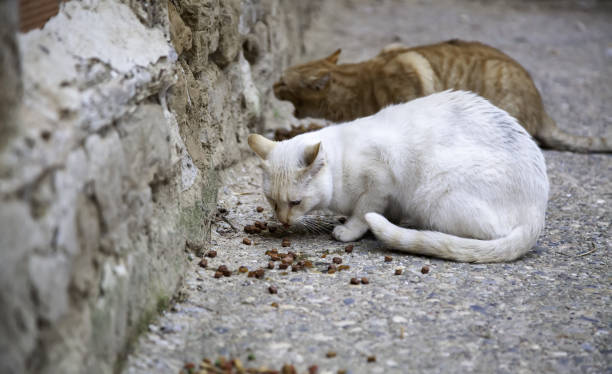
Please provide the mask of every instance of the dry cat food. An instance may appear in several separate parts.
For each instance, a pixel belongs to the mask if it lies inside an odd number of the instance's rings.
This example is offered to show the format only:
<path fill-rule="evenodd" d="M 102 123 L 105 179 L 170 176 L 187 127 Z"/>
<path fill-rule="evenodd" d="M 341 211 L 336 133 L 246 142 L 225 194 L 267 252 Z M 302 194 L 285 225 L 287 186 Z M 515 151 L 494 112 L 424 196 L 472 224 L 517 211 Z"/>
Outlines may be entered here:
<path fill-rule="evenodd" d="M 267 224 L 266 222 L 256 221 L 254 222 L 254 226 L 260 229 L 261 230 L 266 230 L 267 228 Z"/>
<path fill-rule="evenodd" d="M 245 266 L 240 266 L 238 270 L 241 273 L 246 273 L 248 272 L 248 268 Z"/>
<path fill-rule="evenodd" d="M 316 365 L 310 365 L 312 366 L 308 367 L 308 374 L 317 374 L 318 372 L 318 366 Z"/>
<path fill-rule="evenodd" d="M 345 248 L 345 252 L 347 253 L 351 253 L 353 251 L 354 245 L 350 244 L 351 245 L 347 245 Z"/>
<path fill-rule="evenodd" d="M 362 277 L 361 279 L 361 283 L 364 284 L 369 284 L 369 279 L 366 277 Z"/>
<path fill-rule="evenodd" d="M 350 268 L 350 266 L 348 265 L 342 265 L 338 266 L 338 271 L 347 270 L 351 269 Z"/>
<path fill-rule="evenodd" d="M 221 272 L 224 276 L 228 277 L 231 276 L 231 272 L 227 267 L 226 265 L 220 265 L 217 270 L 217 272 Z"/>
<path fill-rule="evenodd" d="M 268 231 L 271 233 L 272 233 L 276 232 L 277 228 L 277 226 L 269 225 L 271 226 L 267 226 Z"/>
<path fill-rule="evenodd" d="M 260 206 L 258 206 L 257 208 L 256 206 L 256 211 L 260 213 L 264 211 L 264 208 Z"/>
<path fill-rule="evenodd" d="M 244 227 L 244 232 L 250 234 L 257 234 L 261 233 L 261 229 L 258 227 L 254 225 L 247 225 L 245 226 Z"/>
<path fill-rule="evenodd" d="M 401 275 L 402 273 L 402 269 L 399 268 L 395 270 L 395 275 Z"/>
<path fill-rule="evenodd" d="M 250 239 L 246 238 L 243 238 L 243 244 L 247 245 L 251 245 L 251 243 L 252 243 Z"/>
<path fill-rule="evenodd" d="M 268 264 L 268 269 L 274 269 L 275 265 L 273 261 L 269 261 Z"/>
<path fill-rule="evenodd" d="M 206 253 L 206 257 L 213 258 L 217 256 L 217 252 L 215 250 L 211 250 Z"/>
<path fill-rule="evenodd" d="M 268 290 L 270 294 L 277 294 L 278 292 L 278 290 L 276 286 L 272 285 L 268 287 Z"/>
<path fill-rule="evenodd" d="M 376 362 L 376 356 L 372 355 L 367 357 L 367 362 L 371 363 L 372 362 Z"/>
<path fill-rule="evenodd" d="M 288 264 L 284 263 L 280 263 L 278 266 L 279 269 L 284 270 L 288 268 Z"/>
<path fill-rule="evenodd" d="M 333 358 L 337 356 L 335 355 L 337 355 L 335 351 L 329 351 L 326 353 L 326 357 L 329 358 Z"/>
<path fill-rule="evenodd" d="M 219 271 L 216 271 L 214 275 L 214 278 L 221 278 L 223 275 L 223 273 Z"/>
<path fill-rule="evenodd" d="M 333 263 L 337 264 L 341 264 L 342 262 L 342 258 L 338 257 L 335 257 L 332 259 Z"/>
<path fill-rule="evenodd" d="M 282 240 L 281 245 L 283 247 L 289 247 L 291 244 L 291 242 L 287 239 L 286 238 Z"/>
<path fill-rule="evenodd" d="M 426 274 L 429 273 L 430 268 L 428 268 L 430 267 L 426 265 L 421 268 L 421 272 L 422 274 Z"/>
<path fill-rule="evenodd" d="M 392 257 L 390 256 L 384 256 L 384 261 L 386 262 L 390 262 L 392 261 Z"/>
<path fill-rule="evenodd" d="M 207 260 L 203 258 L 202 258 L 198 264 L 200 267 L 205 268 L 207 267 Z"/>
<path fill-rule="evenodd" d="M 360 280 L 358 278 L 354 278 L 354 277 L 350 279 L 350 284 L 355 285 L 356 285 L 360 284 Z"/>

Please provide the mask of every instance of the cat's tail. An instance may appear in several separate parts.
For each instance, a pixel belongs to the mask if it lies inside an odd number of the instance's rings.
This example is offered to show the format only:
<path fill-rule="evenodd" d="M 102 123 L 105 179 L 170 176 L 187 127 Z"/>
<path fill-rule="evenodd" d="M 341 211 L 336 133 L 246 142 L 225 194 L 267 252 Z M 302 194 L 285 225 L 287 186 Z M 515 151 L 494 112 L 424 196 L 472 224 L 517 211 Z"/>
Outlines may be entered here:
<path fill-rule="evenodd" d="M 541 142 L 544 147 L 559 150 L 567 150 L 575 152 L 589 153 L 591 152 L 612 153 L 612 139 L 604 137 L 594 137 L 574 135 L 566 132 L 559 128 L 551 117 L 545 114 L 543 120 L 542 126 L 537 130 L 536 138 Z"/>
<path fill-rule="evenodd" d="M 519 226 L 504 237 L 492 240 L 469 239 L 439 232 L 408 229 L 394 225 L 381 215 L 376 213 L 366 213 L 365 218 L 371 230 L 378 239 L 393 249 L 404 251 L 409 253 L 430 256 L 462 262 L 482 263 L 511 261 L 520 257 L 533 247 L 540 230 L 531 230 L 526 226 Z"/>

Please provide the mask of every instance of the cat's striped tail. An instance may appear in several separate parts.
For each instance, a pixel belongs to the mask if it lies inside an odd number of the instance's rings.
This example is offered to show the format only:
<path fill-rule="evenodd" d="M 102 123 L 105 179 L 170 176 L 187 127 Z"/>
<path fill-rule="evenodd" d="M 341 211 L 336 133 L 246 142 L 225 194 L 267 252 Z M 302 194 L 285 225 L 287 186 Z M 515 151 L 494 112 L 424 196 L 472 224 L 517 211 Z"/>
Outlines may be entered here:
<path fill-rule="evenodd" d="M 581 136 L 568 133 L 558 127 L 553 119 L 545 113 L 541 127 L 537 131 L 535 137 L 541 142 L 544 147 L 559 150 L 567 150 L 575 152 L 589 153 L 591 152 L 612 153 L 612 140 L 605 137 L 597 137 Z"/>
<path fill-rule="evenodd" d="M 532 230 L 528 227 L 524 226 L 517 227 L 505 237 L 492 240 L 469 239 L 439 232 L 408 229 L 394 225 L 381 215 L 376 213 L 366 213 L 365 218 L 371 230 L 378 239 L 393 249 L 404 251 L 409 253 L 430 256 L 462 262 L 482 263 L 512 261 L 522 256 L 534 246 L 540 230 Z"/>

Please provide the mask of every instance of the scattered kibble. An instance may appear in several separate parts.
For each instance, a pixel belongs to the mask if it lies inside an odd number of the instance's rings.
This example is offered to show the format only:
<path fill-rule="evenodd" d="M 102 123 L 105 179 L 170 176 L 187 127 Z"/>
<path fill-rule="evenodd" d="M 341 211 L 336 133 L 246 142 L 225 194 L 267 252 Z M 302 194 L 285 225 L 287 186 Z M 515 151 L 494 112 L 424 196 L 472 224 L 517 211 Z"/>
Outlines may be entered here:
<path fill-rule="evenodd" d="M 322 254 L 321 258 L 326 258 L 327 254 L 325 253 L 323 254 Z"/>
<path fill-rule="evenodd" d="M 426 265 L 421 268 L 421 273 L 423 274 L 425 274 L 429 273 L 430 269 L 429 266 Z"/>
<path fill-rule="evenodd" d="M 244 228 L 244 232 L 250 234 L 257 234 L 261 233 L 261 228 L 258 227 L 254 225 L 246 225 Z"/>
<path fill-rule="evenodd" d="M 248 268 L 245 266 L 240 266 L 238 270 L 240 273 L 244 273 L 248 272 Z"/>
<path fill-rule="evenodd" d="M 328 271 L 331 270 L 335 270 L 333 271 L 337 270 L 337 268 L 335 264 L 330 264 L 328 267 Z"/>
<path fill-rule="evenodd" d="M 361 281 L 357 278 L 351 278 L 350 280 L 350 284 L 354 285 L 358 285 L 360 282 Z"/>
<path fill-rule="evenodd" d="M 339 369 L 337 372 L 337 374 L 345 374 L 348 372 L 344 369 Z"/>
<path fill-rule="evenodd" d="M 270 286 L 269 286 L 268 290 L 270 294 L 277 294 L 278 292 L 278 290 L 276 286 L 272 285 Z"/>
<path fill-rule="evenodd" d="M 257 279 L 261 279 L 263 278 L 265 274 L 265 270 L 261 268 L 254 272 L 254 274 Z"/>
<path fill-rule="evenodd" d="M 342 258 L 338 257 L 335 257 L 331 260 L 336 264 L 341 264 L 342 262 Z"/>
<path fill-rule="evenodd" d="M 223 275 L 223 273 L 219 271 L 216 271 L 214 275 L 214 278 L 221 278 Z"/>
<path fill-rule="evenodd" d="M 312 268 L 313 266 L 312 262 L 310 260 L 306 260 L 305 262 L 304 260 L 304 267 L 308 268 Z"/>
<path fill-rule="evenodd" d="M 401 275 L 402 273 L 402 269 L 399 268 L 395 270 L 395 275 Z"/>
<path fill-rule="evenodd" d="M 339 267 L 338 265 L 338 270 L 340 271 L 345 270 L 349 270 L 350 268 L 350 266 L 348 265 L 340 265 Z"/>
<path fill-rule="evenodd" d="M 295 272 L 296 272 L 303 269 L 303 267 L 298 264 L 294 264 L 293 266 L 292 264 L 292 271 Z"/>
<path fill-rule="evenodd" d="M 207 267 L 207 260 L 203 258 L 202 258 L 198 264 L 200 267 L 205 268 Z"/>
<path fill-rule="evenodd" d="M 217 256 L 217 252 L 215 250 L 211 250 L 206 253 L 206 257 L 213 258 Z"/>
<path fill-rule="evenodd" d="M 251 243 L 252 243 L 250 239 L 246 238 L 243 238 L 243 244 L 247 245 L 251 245 Z"/>
<path fill-rule="evenodd" d="M 392 261 L 392 257 L 390 256 L 385 256 L 384 259 L 385 262 L 390 262 Z"/>
<path fill-rule="evenodd" d="M 275 308 L 278 308 L 279 307 L 278 303 L 274 302 L 273 301 L 270 305 Z"/>
<path fill-rule="evenodd" d="M 345 248 L 345 252 L 347 253 L 351 253 L 353 251 L 354 245 L 350 244 L 351 245 L 347 245 Z"/>
<path fill-rule="evenodd" d="M 267 227 L 269 232 L 272 233 L 276 232 L 277 228 L 277 226 L 269 226 Z"/>
<path fill-rule="evenodd" d="M 335 355 L 337 355 L 335 351 L 329 351 L 326 353 L 326 357 L 329 358 L 333 358 L 337 356 Z"/>
<path fill-rule="evenodd" d="M 280 263 L 278 266 L 279 269 L 283 270 L 288 268 L 288 264 L 284 263 Z"/>
<path fill-rule="evenodd" d="M 273 261 L 269 261 L 268 264 L 268 269 L 274 269 L 275 265 Z"/>
<path fill-rule="evenodd" d="M 264 211 L 264 208 L 260 206 L 259 205 L 256 209 L 256 211 L 260 213 Z"/>
<path fill-rule="evenodd" d="M 366 277 L 362 277 L 361 279 L 361 283 L 364 284 L 369 284 L 369 279 Z"/>
<path fill-rule="evenodd" d="M 318 367 L 317 365 L 313 365 L 309 367 L 308 368 L 308 373 L 311 374 L 317 374 L 318 372 Z"/>
<path fill-rule="evenodd" d="M 291 244 L 291 242 L 287 239 L 286 238 L 282 240 L 281 245 L 283 247 L 289 247 Z"/>
<path fill-rule="evenodd" d="M 367 361 L 368 363 L 375 362 L 376 362 L 376 356 L 372 355 L 367 357 Z"/>

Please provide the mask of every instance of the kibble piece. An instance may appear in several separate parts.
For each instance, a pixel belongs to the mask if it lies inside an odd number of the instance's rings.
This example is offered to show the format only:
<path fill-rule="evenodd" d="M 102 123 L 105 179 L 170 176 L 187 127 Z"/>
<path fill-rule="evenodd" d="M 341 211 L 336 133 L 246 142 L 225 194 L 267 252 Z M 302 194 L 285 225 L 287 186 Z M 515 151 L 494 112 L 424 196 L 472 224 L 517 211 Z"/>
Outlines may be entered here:
<path fill-rule="evenodd" d="M 288 255 L 282 258 L 282 263 L 289 264 L 293 263 L 294 259 L 292 256 Z"/>
<path fill-rule="evenodd" d="M 288 268 L 288 264 L 284 263 L 280 263 L 278 266 L 279 269 L 283 270 Z"/>
<path fill-rule="evenodd" d="M 256 209 L 256 211 L 260 213 L 263 212 L 264 208 L 260 206 L 259 205 Z"/>
<path fill-rule="evenodd" d="M 200 267 L 205 268 L 207 267 L 207 260 L 203 258 L 202 258 L 198 264 Z"/>
<path fill-rule="evenodd" d="M 263 278 L 265 274 L 265 270 L 261 268 L 259 269 L 258 269 L 253 273 L 255 273 L 255 277 L 259 279 Z"/>
<path fill-rule="evenodd" d="M 332 264 L 331 263 L 328 267 L 328 271 L 331 270 L 335 270 L 333 271 L 337 270 L 337 269 L 336 265 Z"/>
<path fill-rule="evenodd" d="M 277 294 L 278 292 L 277 287 L 273 285 L 269 286 L 268 290 L 270 294 Z"/>
<path fill-rule="evenodd" d="M 279 261 L 281 258 L 277 254 L 273 253 L 270 254 L 270 259 L 273 261 Z"/>
<path fill-rule="evenodd" d="M 429 266 L 426 265 L 422 267 L 421 272 L 422 274 L 426 274 L 429 273 L 430 269 Z"/>
<path fill-rule="evenodd" d="M 385 262 L 390 262 L 392 261 L 392 257 L 390 256 L 385 256 L 384 259 Z"/>
<path fill-rule="evenodd" d="M 304 260 L 304 267 L 308 268 L 312 268 L 313 266 L 312 262 L 310 260 L 306 260 L 305 262 Z"/>
<path fill-rule="evenodd" d="M 225 265 L 220 265 L 217 269 L 217 271 L 223 272 L 228 270 L 227 266 Z"/>
<path fill-rule="evenodd" d="M 277 228 L 276 226 L 267 226 L 268 231 L 271 233 L 272 233 L 276 232 Z"/>
<path fill-rule="evenodd" d="M 361 283 L 364 284 L 369 284 L 369 279 L 366 277 L 362 277 L 361 279 Z"/>
<path fill-rule="evenodd" d="M 309 367 L 308 368 L 308 373 L 311 374 L 317 374 L 318 372 L 318 367 L 317 365 L 313 365 Z"/>
<path fill-rule="evenodd" d="M 249 271 L 247 276 L 250 278 L 255 276 L 255 272 L 253 271 Z"/>
<path fill-rule="evenodd" d="M 214 275 L 214 278 L 221 278 L 223 275 L 223 273 L 219 271 L 216 271 Z"/>
<path fill-rule="evenodd" d="M 281 374 L 297 374 L 297 372 L 294 366 L 293 365 L 285 364 L 281 369 Z"/>
<path fill-rule="evenodd" d="M 338 268 L 339 271 L 345 270 L 349 270 L 350 268 L 350 266 L 348 265 L 340 265 Z"/>
<path fill-rule="evenodd" d="M 342 258 L 338 257 L 335 257 L 331 260 L 336 264 L 341 264 L 342 262 Z"/>
<path fill-rule="evenodd" d="M 247 245 L 251 245 L 251 240 L 247 238 L 243 238 L 243 244 Z"/>
<path fill-rule="evenodd" d="M 376 356 L 372 355 L 367 357 L 367 362 L 376 362 Z"/>
<path fill-rule="evenodd" d="M 337 374 L 346 374 L 347 371 L 344 369 L 339 369 L 337 372 Z"/>
<path fill-rule="evenodd" d="M 335 355 L 337 355 L 335 351 L 329 351 L 326 353 L 326 357 L 329 358 L 333 358 L 337 356 Z"/>
<path fill-rule="evenodd" d="M 350 284 L 354 285 L 358 285 L 360 282 L 358 278 L 351 278 L 350 280 Z"/>
<path fill-rule="evenodd" d="M 399 268 L 395 270 L 395 275 L 401 275 L 402 273 L 402 269 L 399 269 Z"/>
<path fill-rule="evenodd" d="M 244 266 L 240 266 L 238 270 L 240 273 L 244 273 L 248 272 L 248 268 Z"/>
<path fill-rule="evenodd" d="M 297 264 L 293 264 L 295 265 L 292 265 L 292 271 L 295 272 L 296 272 L 303 269 L 303 267 Z"/>
<path fill-rule="evenodd" d="M 269 261 L 268 264 L 268 269 L 274 269 L 275 265 L 273 261 Z"/>
<path fill-rule="evenodd" d="M 281 246 L 284 247 L 288 247 L 292 244 L 291 243 L 288 239 L 283 239 L 281 243 Z"/>
<path fill-rule="evenodd" d="M 215 250 L 211 250 L 207 252 L 206 256 L 210 258 L 212 258 L 216 257 L 217 253 Z"/>
<path fill-rule="evenodd" d="M 272 307 L 277 308 L 279 307 L 278 303 L 274 302 L 270 304 Z"/>
<path fill-rule="evenodd" d="M 350 244 L 351 245 L 347 245 L 345 248 L 345 252 L 347 253 L 351 253 L 353 251 L 354 245 Z"/>

